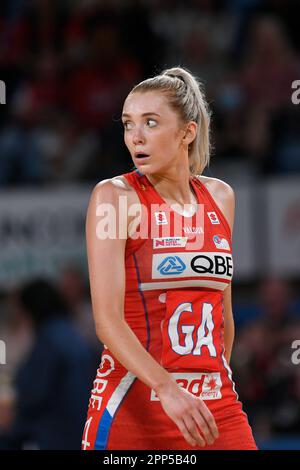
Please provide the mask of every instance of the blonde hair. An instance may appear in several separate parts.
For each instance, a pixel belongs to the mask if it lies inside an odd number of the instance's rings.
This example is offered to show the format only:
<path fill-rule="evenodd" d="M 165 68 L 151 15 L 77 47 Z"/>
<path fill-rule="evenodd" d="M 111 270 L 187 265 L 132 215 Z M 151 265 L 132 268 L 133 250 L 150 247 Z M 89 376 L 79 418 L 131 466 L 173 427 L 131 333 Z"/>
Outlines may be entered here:
<path fill-rule="evenodd" d="M 205 167 L 209 165 L 210 155 L 210 113 L 203 92 L 203 86 L 194 75 L 191 74 L 188 70 L 181 67 L 176 67 L 167 69 L 152 78 L 147 79 L 134 86 L 130 93 L 157 90 L 167 94 L 170 106 L 176 111 L 184 122 L 195 121 L 198 125 L 196 136 L 194 140 L 189 146 L 188 152 L 190 173 L 193 175 L 202 173 Z"/>

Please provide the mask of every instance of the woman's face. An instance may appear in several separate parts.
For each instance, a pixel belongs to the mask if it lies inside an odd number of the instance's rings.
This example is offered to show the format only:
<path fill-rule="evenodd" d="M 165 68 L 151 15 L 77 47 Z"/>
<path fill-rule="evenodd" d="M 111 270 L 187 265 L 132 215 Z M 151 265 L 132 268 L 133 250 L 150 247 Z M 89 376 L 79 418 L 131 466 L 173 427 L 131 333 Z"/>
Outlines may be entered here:
<path fill-rule="evenodd" d="M 125 143 L 131 155 L 136 168 L 144 174 L 160 173 L 165 171 L 178 161 L 183 161 L 182 155 L 184 148 L 182 140 L 185 133 L 185 127 L 179 118 L 178 114 L 171 108 L 168 102 L 168 98 L 162 93 L 158 91 L 148 91 L 146 92 L 135 92 L 127 97 L 124 104 L 122 118 L 124 126 L 124 137 Z"/>

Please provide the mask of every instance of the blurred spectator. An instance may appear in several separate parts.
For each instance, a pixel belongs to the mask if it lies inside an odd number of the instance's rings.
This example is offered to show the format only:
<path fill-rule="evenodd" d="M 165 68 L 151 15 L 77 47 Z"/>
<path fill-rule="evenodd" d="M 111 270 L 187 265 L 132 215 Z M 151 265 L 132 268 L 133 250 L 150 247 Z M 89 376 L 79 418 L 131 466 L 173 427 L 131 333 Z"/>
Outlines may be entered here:
<path fill-rule="evenodd" d="M 272 129 L 272 125 L 269 113 L 262 107 L 256 106 L 249 109 L 249 112 L 246 119 L 243 120 L 244 124 L 242 132 L 241 147 L 243 155 L 251 161 L 257 172 L 263 172 L 267 170 L 272 172 L 275 167 L 274 158 L 271 157 L 273 148 Z"/>
<path fill-rule="evenodd" d="M 16 370 L 24 359 L 25 355 L 27 355 L 32 343 L 32 331 L 30 323 L 26 317 L 20 313 L 15 302 L 16 296 L 14 292 L 1 292 L 0 303 L 0 332 L 1 340 L 6 345 L 5 364 L 0 366 L 0 449 L 1 447 L 1 438 L 7 431 L 10 427 L 15 415 L 15 391 L 12 382 Z"/>
<path fill-rule="evenodd" d="M 83 127 L 101 130 L 108 126 L 115 114 L 119 111 L 122 100 L 130 88 L 141 76 L 140 66 L 133 58 L 124 53 L 121 42 L 120 32 L 116 24 L 104 16 L 89 19 L 87 27 L 87 35 L 89 47 L 87 57 L 81 67 L 71 72 L 66 84 L 66 97 L 68 109 L 74 114 Z"/>
<path fill-rule="evenodd" d="M 300 71 L 299 64 L 299 59 L 292 48 L 282 25 L 278 20 L 270 17 L 265 17 L 254 20 L 252 29 L 250 33 L 248 50 L 243 58 L 243 65 L 241 73 L 241 85 L 246 97 L 246 103 L 252 105 L 258 105 L 269 110 L 275 110 L 286 106 L 290 103 L 291 95 L 291 84 L 298 75 Z"/>
<path fill-rule="evenodd" d="M 133 84 L 145 76 L 177 63 L 192 69 L 204 83 L 213 111 L 213 131 L 215 153 L 220 163 L 234 165 L 239 175 L 239 164 L 246 163 L 248 175 L 299 172 L 299 132 L 295 126 L 298 116 L 290 105 L 291 83 L 299 74 L 299 57 L 296 53 L 299 44 L 295 39 L 295 23 L 285 13 L 285 2 L 281 0 L 254 0 L 218 2 L 211 0 L 188 0 L 184 5 L 179 1 L 152 2 L 135 0 L 121 1 L 57 2 L 32 0 L 28 2 L 5 2 L 0 9 L 2 32 L 0 36 L 1 65 L 7 85 L 8 102 L 0 119 L 0 185 L 63 183 L 77 181 L 96 181 L 127 171 L 130 159 L 122 141 L 122 130 L 118 121 L 123 100 Z M 292 12 L 293 0 L 287 0 Z"/>
<path fill-rule="evenodd" d="M 44 116 L 51 111 L 60 107 L 62 103 L 63 92 L 59 56 L 49 50 L 43 50 L 32 66 L 30 74 L 17 88 L 15 93 L 14 100 L 15 107 L 31 113 L 31 118 L 34 123 L 38 123 L 43 120 Z"/>
<path fill-rule="evenodd" d="M 124 46 L 120 21 L 113 10 L 103 9 L 96 10 L 86 16 L 85 21 L 80 27 L 84 32 L 87 45 L 85 56 L 79 66 L 70 69 L 65 84 L 65 92 L 66 106 L 80 126 L 81 131 L 88 130 L 99 133 L 101 142 L 101 152 L 95 153 L 84 174 L 84 178 L 94 181 L 107 177 L 111 171 L 111 162 L 113 161 L 116 174 L 122 172 L 126 166 L 126 161 L 123 154 L 121 126 L 117 127 L 115 123 L 120 116 L 121 106 L 126 95 L 135 82 L 139 81 L 142 77 L 142 70 L 141 65 L 132 54 L 128 53 Z M 91 142 L 90 138 L 87 143 Z"/>
<path fill-rule="evenodd" d="M 60 273 L 59 286 L 61 292 L 67 303 L 69 310 L 72 311 L 74 323 L 75 323 L 76 327 L 80 333 L 88 342 L 95 352 L 95 357 L 97 357 L 97 365 L 99 362 L 101 353 L 103 347 L 95 332 L 95 328 L 88 284 L 81 269 L 78 267 L 70 265 L 64 267 Z"/>
<path fill-rule="evenodd" d="M 10 123 L 4 127 L 0 135 L 0 185 L 4 186 L 8 185 L 27 184 L 41 184 L 47 180 L 47 164 L 45 156 L 40 140 L 41 128 L 52 118 L 55 107 L 59 105 L 60 84 L 58 80 L 55 59 L 51 56 L 43 58 L 37 66 L 41 68 L 31 80 L 28 79 L 18 86 L 12 99 Z"/>
<path fill-rule="evenodd" d="M 18 123 L 16 122 L 10 126 L 3 129 L 0 135 L 0 186 L 35 184 L 39 184 L 44 180 L 45 174 L 45 170 L 43 164 L 43 157 L 38 142 L 36 129 L 32 127 L 29 122 L 24 121 Z"/>
<path fill-rule="evenodd" d="M 278 174 L 291 174 L 300 173 L 300 111 L 299 106 L 291 105 L 282 112 L 278 114 L 274 120 L 273 127 L 274 157 L 273 166 L 274 164 L 274 171 Z"/>
<path fill-rule="evenodd" d="M 285 28 L 288 32 L 292 44 L 297 50 L 299 54 L 300 50 L 299 25 L 299 0 L 258 0 L 257 14 L 261 13 L 270 15 L 270 14 L 278 19 L 284 24 Z M 247 1 L 252 1 L 250 0 L 244 0 Z"/>
<path fill-rule="evenodd" d="M 277 432 L 300 432 L 299 426 L 300 422 L 299 407 L 295 414 L 295 396 L 298 396 L 298 385 L 299 379 L 297 369 L 292 363 L 291 359 L 292 351 L 291 346 L 293 341 L 300 336 L 300 314 L 297 310 L 294 295 L 290 285 L 283 279 L 267 278 L 260 283 L 258 295 L 259 300 L 258 307 L 259 315 L 256 320 L 245 324 L 239 332 L 234 349 L 233 362 L 241 395 L 245 406 L 256 431 L 257 437 L 266 438 Z"/>
<path fill-rule="evenodd" d="M 25 315 L 29 317 L 35 334 L 35 338 L 30 353 L 18 369 L 15 379 L 15 391 L 16 395 L 15 412 L 15 418 L 6 436 L 2 437 L 1 444 L 2 448 L 18 449 L 22 448 L 51 449 L 80 449 L 82 433 L 93 372 L 93 365 L 89 348 L 73 327 L 65 302 L 58 290 L 49 281 L 38 279 L 28 283 L 21 288 L 19 294 L 19 301 Z"/>
<path fill-rule="evenodd" d="M 101 160 L 101 140 L 96 132 L 88 131 L 90 130 L 83 131 L 76 119 L 66 112 L 56 112 L 51 119 L 48 119 L 48 123 L 39 129 L 36 135 L 37 142 L 41 151 L 45 167 L 46 179 L 48 183 L 71 183 L 90 179 L 90 169 L 96 156 Z M 101 171 L 99 175 L 95 174 L 95 178 L 101 178 Z"/>

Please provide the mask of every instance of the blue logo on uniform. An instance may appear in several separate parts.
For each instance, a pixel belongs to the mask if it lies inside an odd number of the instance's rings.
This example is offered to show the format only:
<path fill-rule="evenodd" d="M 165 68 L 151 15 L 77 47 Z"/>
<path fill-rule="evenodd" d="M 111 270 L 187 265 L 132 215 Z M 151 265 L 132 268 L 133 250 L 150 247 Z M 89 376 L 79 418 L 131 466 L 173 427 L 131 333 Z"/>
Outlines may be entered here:
<path fill-rule="evenodd" d="M 174 274 L 178 274 L 182 272 L 186 269 L 186 265 L 183 262 L 179 257 L 180 256 L 168 256 L 159 264 L 158 268 L 157 268 L 160 273 L 160 274 L 167 275 Z"/>
<path fill-rule="evenodd" d="M 221 239 L 218 235 L 214 235 L 213 239 L 215 243 L 220 244 L 221 243 Z"/>

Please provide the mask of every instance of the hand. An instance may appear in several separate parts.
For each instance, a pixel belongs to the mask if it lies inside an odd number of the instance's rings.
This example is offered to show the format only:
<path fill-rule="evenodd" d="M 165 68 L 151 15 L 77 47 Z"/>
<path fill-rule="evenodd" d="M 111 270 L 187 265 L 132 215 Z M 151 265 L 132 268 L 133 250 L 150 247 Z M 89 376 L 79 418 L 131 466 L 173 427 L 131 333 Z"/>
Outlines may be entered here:
<path fill-rule="evenodd" d="M 182 388 L 174 381 L 165 384 L 159 388 L 156 392 L 160 400 L 162 406 L 167 415 L 173 420 L 181 432 L 186 441 L 192 446 L 199 445 L 203 447 L 208 444 L 212 445 L 219 435 L 215 419 L 203 400 L 195 396 L 186 390 Z"/>

